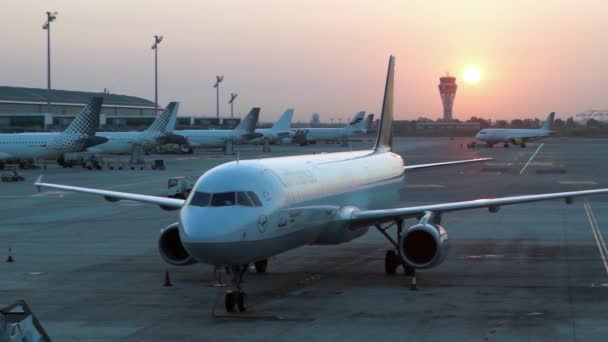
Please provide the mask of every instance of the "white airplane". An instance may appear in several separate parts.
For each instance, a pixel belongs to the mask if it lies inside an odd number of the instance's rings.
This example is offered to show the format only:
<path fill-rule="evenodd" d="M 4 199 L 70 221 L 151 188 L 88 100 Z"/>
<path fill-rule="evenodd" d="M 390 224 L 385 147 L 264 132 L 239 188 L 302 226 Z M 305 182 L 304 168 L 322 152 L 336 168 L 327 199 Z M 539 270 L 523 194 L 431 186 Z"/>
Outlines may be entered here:
<path fill-rule="evenodd" d="M 152 124 L 145 131 L 117 132 L 98 132 L 96 136 L 107 138 L 107 142 L 88 149 L 89 152 L 97 153 L 116 154 L 127 154 L 132 152 L 135 145 L 139 145 L 145 150 L 150 150 L 159 145 L 170 143 L 175 143 L 182 144 L 186 142 L 183 137 L 172 133 L 174 129 L 177 114 L 179 107 L 179 102 L 170 102 L 160 115 L 157 116 Z"/>
<path fill-rule="evenodd" d="M 292 129 L 293 135 L 293 140 L 302 144 L 311 143 L 323 140 L 327 141 L 344 140 L 348 139 L 350 136 L 366 133 L 369 126 L 368 121 L 365 117 L 365 112 L 361 111 L 354 115 L 349 124 L 343 127 L 331 128 L 316 128 L 316 127 L 296 129 Z"/>
<path fill-rule="evenodd" d="M 217 130 L 182 130 L 176 131 L 176 134 L 185 137 L 189 145 L 194 148 L 203 147 L 224 147 L 227 141 L 231 141 L 236 144 L 245 142 L 251 139 L 261 137 L 261 134 L 255 133 L 255 128 L 257 124 L 259 116 L 260 108 L 255 107 L 251 109 L 247 115 L 239 124 L 235 129 L 229 130 L 225 130 L 221 129 Z"/>
<path fill-rule="evenodd" d="M 483 161 L 487 158 L 405 166 L 401 156 L 391 151 L 392 143 L 394 57 L 390 56 L 380 124 L 376 145 L 372 150 L 318 154 L 229 162 L 211 169 L 200 177 L 186 200 L 73 186 L 45 183 L 40 178 L 34 185 L 41 187 L 99 195 L 110 201 L 128 200 L 158 205 L 162 208 L 179 210 L 179 221 L 161 230 L 159 240 L 159 251 L 164 260 L 173 265 L 189 265 L 197 262 L 232 268 L 234 291 L 227 292 L 225 300 L 226 311 L 245 310 L 245 295 L 241 287 L 241 283 L 250 263 L 254 263 L 258 272 L 265 272 L 268 258 L 298 247 L 312 244 L 335 245 L 350 241 L 366 234 L 371 227 L 375 227 L 395 246 L 385 255 L 385 272 L 393 274 L 400 265 L 408 272 L 439 266 L 447 255 L 448 234 L 441 224 L 441 218 L 450 212 L 482 208 L 496 213 L 501 206 L 562 198 L 569 204 L 577 196 L 608 193 L 608 188 L 604 189 L 480 199 L 405 207 L 390 207 L 397 202 L 407 171 Z M 415 218 L 419 221 L 410 228 L 403 228 L 404 219 Z M 394 239 L 389 233 L 389 227 L 396 227 Z"/>
<path fill-rule="evenodd" d="M 281 141 L 286 138 L 289 138 L 292 134 L 291 129 L 291 125 L 294 109 L 287 109 L 275 123 L 271 128 L 260 129 L 256 129 L 255 132 L 264 136 L 261 136 L 247 141 L 247 143 L 258 144 L 267 141 L 270 143 L 276 143 Z"/>
<path fill-rule="evenodd" d="M 491 128 L 484 129 L 477 133 L 475 137 L 478 140 L 486 143 L 490 147 L 497 143 L 504 143 L 504 148 L 509 147 L 509 142 L 516 146 L 518 145 L 525 149 L 526 145 L 526 142 L 537 140 L 550 136 L 552 133 L 551 128 L 554 121 L 555 113 L 551 112 L 545 121 L 542 127 L 538 129 L 513 129 Z"/>
<path fill-rule="evenodd" d="M 43 158 L 47 159 L 56 158 L 60 163 L 64 153 L 74 152 L 78 152 L 82 151 L 88 147 L 103 143 L 108 140 L 94 135 L 99 126 L 99 115 L 103 101 L 103 97 L 94 97 L 89 102 L 76 116 L 70 124 L 63 132 L 47 133 L 30 133 L 0 134 L 0 160 L 13 159 L 32 159 Z"/>

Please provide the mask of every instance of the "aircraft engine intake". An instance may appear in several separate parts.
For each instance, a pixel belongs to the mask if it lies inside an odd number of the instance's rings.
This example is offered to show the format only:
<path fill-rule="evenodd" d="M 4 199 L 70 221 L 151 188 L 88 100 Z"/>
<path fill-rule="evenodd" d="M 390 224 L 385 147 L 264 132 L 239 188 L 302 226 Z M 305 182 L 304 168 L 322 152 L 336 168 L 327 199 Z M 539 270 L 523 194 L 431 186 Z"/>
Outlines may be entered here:
<path fill-rule="evenodd" d="M 158 244 L 160 255 L 167 263 L 178 266 L 184 266 L 196 263 L 196 259 L 195 261 L 186 250 L 181 242 L 178 226 L 178 223 L 174 223 L 161 230 Z"/>
<path fill-rule="evenodd" d="M 419 223 L 409 228 L 400 238 L 399 243 L 400 253 L 406 264 L 418 269 L 435 267 L 442 263 L 446 256 L 449 249 L 447 232 L 439 224 Z"/>

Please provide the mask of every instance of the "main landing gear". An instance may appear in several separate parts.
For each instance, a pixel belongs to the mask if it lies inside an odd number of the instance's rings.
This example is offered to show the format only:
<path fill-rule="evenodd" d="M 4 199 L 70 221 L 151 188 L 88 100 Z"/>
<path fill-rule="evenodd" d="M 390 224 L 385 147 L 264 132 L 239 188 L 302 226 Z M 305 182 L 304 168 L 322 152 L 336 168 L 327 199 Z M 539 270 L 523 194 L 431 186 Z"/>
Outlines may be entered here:
<path fill-rule="evenodd" d="M 247 309 L 246 303 L 247 295 L 242 288 L 243 279 L 249 268 L 249 265 L 245 264 L 246 265 L 233 265 L 225 270 L 227 274 L 232 274 L 233 278 L 231 283 L 232 289 L 227 291 L 225 295 L 225 307 L 227 312 L 235 312 L 237 308 L 239 312 L 245 312 Z M 266 272 L 268 264 L 268 259 L 264 259 L 255 262 L 254 264 L 257 274 L 262 274 Z"/>
<path fill-rule="evenodd" d="M 385 255 L 385 273 L 388 275 L 394 275 L 399 267 L 400 266 L 402 267 L 405 275 L 408 276 L 415 277 L 416 273 L 415 269 L 405 263 L 404 260 L 400 254 L 400 249 L 398 245 L 401 235 L 403 231 L 403 220 L 398 220 L 387 226 L 376 225 L 377 230 L 385 236 L 394 247 L 394 249 L 388 250 Z M 395 225 L 397 226 L 397 240 L 395 241 L 386 231 Z"/>
<path fill-rule="evenodd" d="M 509 148 L 509 143 L 505 142 L 503 146 L 505 147 L 503 148 Z"/>

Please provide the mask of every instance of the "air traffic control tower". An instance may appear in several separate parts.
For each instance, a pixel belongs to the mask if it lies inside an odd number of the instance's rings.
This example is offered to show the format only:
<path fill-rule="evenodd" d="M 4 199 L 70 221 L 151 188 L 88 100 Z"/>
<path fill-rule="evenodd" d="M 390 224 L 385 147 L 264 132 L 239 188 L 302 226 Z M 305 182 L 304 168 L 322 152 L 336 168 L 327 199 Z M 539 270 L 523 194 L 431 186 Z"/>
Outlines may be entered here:
<path fill-rule="evenodd" d="M 438 87 L 441 97 L 443 105 L 443 121 L 453 121 L 453 104 L 457 89 L 456 78 L 451 76 L 447 72 L 446 76 L 440 77 L 440 83 Z"/>

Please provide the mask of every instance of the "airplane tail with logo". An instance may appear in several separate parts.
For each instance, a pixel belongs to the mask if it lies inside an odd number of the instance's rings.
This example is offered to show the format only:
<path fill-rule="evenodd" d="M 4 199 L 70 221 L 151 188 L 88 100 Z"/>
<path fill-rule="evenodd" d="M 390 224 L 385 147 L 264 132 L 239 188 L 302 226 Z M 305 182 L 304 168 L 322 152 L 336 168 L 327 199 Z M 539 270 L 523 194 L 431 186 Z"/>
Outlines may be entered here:
<path fill-rule="evenodd" d="M 545 121 L 541 129 L 547 131 L 551 131 L 555 116 L 555 112 L 551 112 Z"/>
<path fill-rule="evenodd" d="M 294 109 L 287 109 L 281 116 L 278 120 L 272 127 L 273 130 L 285 131 L 289 131 L 291 127 L 292 118 L 294 113 Z"/>
<path fill-rule="evenodd" d="M 252 134 L 254 133 L 259 118 L 260 108 L 258 107 L 253 107 L 247 115 L 239 124 L 234 130 L 239 133 Z"/>
<path fill-rule="evenodd" d="M 348 132 L 362 132 L 366 130 L 367 122 L 366 124 L 365 115 L 365 111 L 361 111 L 354 115 L 353 117 L 349 123 L 344 129 Z"/>
<path fill-rule="evenodd" d="M 71 134 L 80 134 L 90 136 L 94 136 L 98 129 L 100 124 L 100 114 L 103 101 L 103 97 L 93 97 L 83 109 L 79 111 L 74 119 L 64 131 L 64 133 Z"/>
<path fill-rule="evenodd" d="M 165 108 L 162 113 L 158 115 L 154 121 L 145 131 L 152 132 L 169 133 L 173 132 L 175 125 L 177 113 L 179 109 L 179 102 L 170 102 Z"/>
<path fill-rule="evenodd" d="M 369 130 L 373 122 L 374 116 L 374 114 L 370 114 L 366 117 L 365 122 L 365 126 L 364 128 L 366 134 Z"/>
<path fill-rule="evenodd" d="M 360 111 L 354 115 L 348 125 L 349 126 L 354 126 L 360 123 L 364 120 L 365 116 L 365 111 Z"/>

